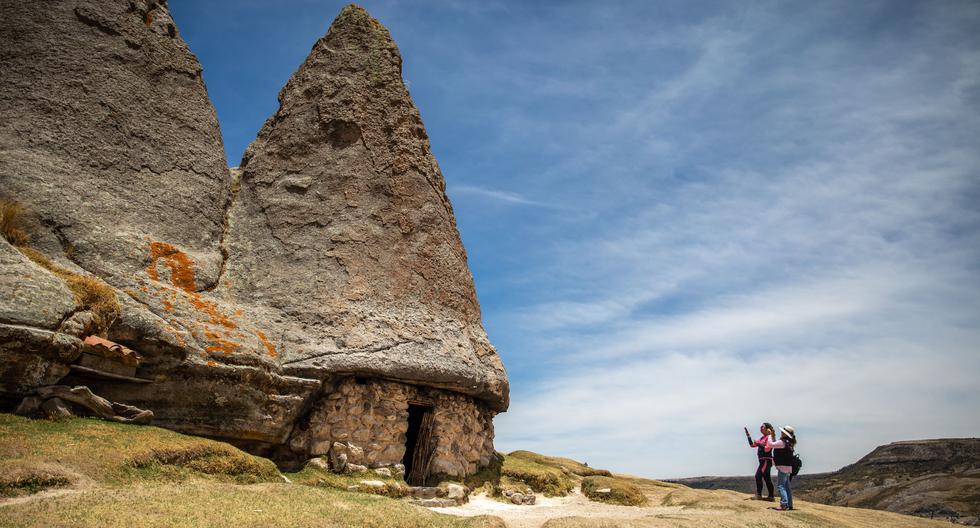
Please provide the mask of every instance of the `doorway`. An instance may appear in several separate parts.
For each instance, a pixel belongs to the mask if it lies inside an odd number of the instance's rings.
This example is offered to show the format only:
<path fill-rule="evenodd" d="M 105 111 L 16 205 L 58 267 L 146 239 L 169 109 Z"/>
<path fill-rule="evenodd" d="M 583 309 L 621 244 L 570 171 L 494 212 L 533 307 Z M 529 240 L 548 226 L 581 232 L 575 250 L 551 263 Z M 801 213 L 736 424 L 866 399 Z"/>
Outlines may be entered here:
<path fill-rule="evenodd" d="M 406 433 L 406 448 L 403 460 L 406 474 L 405 478 L 407 483 L 414 486 L 423 486 L 428 475 L 428 471 L 435 445 L 432 433 L 433 425 L 433 410 L 431 405 L 410 404 L 408 411 L 408 429 Z"/>

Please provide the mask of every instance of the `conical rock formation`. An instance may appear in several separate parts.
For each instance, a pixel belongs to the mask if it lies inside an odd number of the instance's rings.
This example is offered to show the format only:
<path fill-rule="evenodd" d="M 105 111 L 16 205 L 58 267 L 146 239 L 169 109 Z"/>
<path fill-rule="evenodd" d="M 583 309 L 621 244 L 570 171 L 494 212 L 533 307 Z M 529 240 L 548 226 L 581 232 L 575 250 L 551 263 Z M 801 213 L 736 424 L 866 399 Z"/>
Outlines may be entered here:
<path fill-rule="evenodd" d="M 461 475 L 488 463 L 493 453 L 492 416 L 508 407 L 508 383 L 503 367 L 483 328 L 474 288 L 440 170 L 431 154 L 426 132 L 401 78 L 401 57 L 387 30 L 356 5 L 345 8 L 280 94 L 280 109 L 265 125 L 236 171 L 227 169 L 214 108 L 208 99 L 197 60 L 180 37 L 164 0 L 97 0 L 47 3 L 0 0 L 0 201 L 25 207 L 22 221 L 5 223 L 0 249 L 0 403 L 7 409 L 45 384 L 83 384 L 107 399 L 154 411 L 155 425 L 232 440 L 254 451 L 289 459 L 344 451 L 352 464 L 380 466 L 412 461 L 414 445 L 405 435 L 412 417 L 431 412 L 431 471 Z M 85 360 L 95 352 L 81 340 L 95 333 L 139 352 L 143 361 L 131 375 L 95 374 Z"/>
<path fill-rule="evenodd" d="M 347 6 L 280 93 L 280 110 L 267 122 L 241 161 L 241 185 L 231 214 L 227 281 L 220 286 L 242 302 L 275 307 L 283 323 L 278 329 L 285 341 L 296 344 L 284 350 L 283 365 L 285 371 L 309 377 L 321 372 L 360 372 L 447 388 L 483 399 L 499 410 L 507 407 L 507 382 L 501 362 L 483 330 L 475 290 L 441 172 L 431 153 L 423 123 L 402 81 L 400 55 L 387 30 L 360 7 Z"/>

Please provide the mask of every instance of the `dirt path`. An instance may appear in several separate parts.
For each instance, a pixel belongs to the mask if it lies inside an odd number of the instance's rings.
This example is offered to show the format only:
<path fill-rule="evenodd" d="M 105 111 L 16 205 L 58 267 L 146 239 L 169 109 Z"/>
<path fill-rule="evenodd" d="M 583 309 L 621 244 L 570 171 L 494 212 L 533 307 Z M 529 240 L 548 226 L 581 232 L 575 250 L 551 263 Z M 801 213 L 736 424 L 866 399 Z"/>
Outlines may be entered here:
<path fill-rule="evenodd" d="M 436 512 L 460 516 L 494 515 L 503 519 L 509 528 L 537 528 L 550 519 L 566 517 L 599 517 L 605 519 L 635 519 L 651 515 L 680 513 L 683 507 L 679 506 L 640 507 L 611 505 L 591 501 L 576 490 L 570 496 L 549 498 L 538 495 L 535 506 L 506 504 L 492 499 L 482 494 L 470 496 L 470 502 L 462 506 L 441 508 L 432 508 Z"/>
<path fill-rule="evenodd" d="M 20 504 L 67 495 L 79 493 L 85 490 L 73 488 L 60 488 L 56 489 L 50 489 L 29 495 L 18 497 L 0 499 L 0 507 L 15 505 Z"/>

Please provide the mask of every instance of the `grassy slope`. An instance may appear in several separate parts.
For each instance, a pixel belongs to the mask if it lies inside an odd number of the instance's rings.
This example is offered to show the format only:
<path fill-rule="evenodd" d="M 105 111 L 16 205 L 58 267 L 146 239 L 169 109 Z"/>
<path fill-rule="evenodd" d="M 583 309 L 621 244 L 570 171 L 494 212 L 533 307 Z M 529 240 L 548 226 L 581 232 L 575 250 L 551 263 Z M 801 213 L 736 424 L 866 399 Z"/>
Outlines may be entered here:
<path fill-rule="evenodd" d="M 630 483 L 644 493 L 648 500 L 646 507 L 635 508 L 636 516 L 628 519 L 581 518 L 573 517 L 550 520 L 544 524 L 544 528 L 645 528 L 680 527 L 705 528 L 709 527 L 810 528 L 876 528 L 880 527 L 901 528 L 949 528 L 957 526 L 946 522 L 929 520 L 887 512 L 831 506 L 796 501 L 797 510 L 790 512 L 777 512 L 766 509 L 773 503 L 749 500 L 746 494 L 724 490 L 699 490 L 683 486 L 621 475 L 616 475 L 617 479 Z"/>
<path fill-rule="evenodd" d="M 406 527 L 500 527 L 499 521 L 492 518 L 466 519 L 442 515 L 389 498 L 336 490 L 348 481 L 313 475 L 309 470 L 292 476 L 315 485 L 285 484 L 272 462 L 242 452 L 226 444 L 157 428 L 117 424 L 95 420 L 35 421 L 0 413 L 0 489 L 6 490 L 6 504 L 0 502 L 0 526 L 23 527 L 56 526 L 130 528 L 134 526 L 323 527 L 361 526 L 383 528 Z M 38 487 L 27 478 L 31 475 L 59 476 L 57 490 L 33 497 L 25 495 Z"/>
<path fill-rule="evenodd" d="M 0 502 L 0 526 L 21 527 L 57 526 L 118 528 L 188 526 L 241 527 L 454 527 L 501 528 L 499 519 L 488 517 L 465 518 L 443 515 L 386 497 L 340 490 L 360 479 L 326 474 L 310 469 L 290 475 L 294 484 L 285 483 L 269 461 L 243 453 L 229 445 L 160 429 L 80 419 L 57 422 L 28 420 L 0 413 L 0 483 L 6 482 L 9 498 Z M 615 474 L 614 479 L 640 490 L 648 498 L 646 507 L 628 507 L 630 519 L 576 518 L 553 519 L 544 525 L 549 528 L 650 527 L 683 526 L 800 528 L 804 527 L 903 528 L 951 527 L 955 525 L 884 512 L 799 503 L 799 511 L 782 513 L 767 510 L 768 503 L 745 500 L 747 495 L 726 491 L 707 491 Z M 510 455 L 512 467 L 537 475 L 553 475 L 552 468 L 573 481 L 579 480 L 567 460 L 521 452 Z M 11 482 L 32 472 L 41 475 L 59 475 L 67 479 L 58 490 L 27 497 L 28 490 Z"/>

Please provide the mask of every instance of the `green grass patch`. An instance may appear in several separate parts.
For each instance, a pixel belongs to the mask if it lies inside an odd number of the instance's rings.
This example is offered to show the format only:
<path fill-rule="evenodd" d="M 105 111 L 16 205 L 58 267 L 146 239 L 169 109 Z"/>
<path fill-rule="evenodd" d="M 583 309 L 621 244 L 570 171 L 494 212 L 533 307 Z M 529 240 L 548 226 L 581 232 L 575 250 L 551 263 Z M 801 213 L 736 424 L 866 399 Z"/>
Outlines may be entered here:
<path fill-rule="evenodd" d="M 157 427 L 122 424 L 87 418 L 77 418 L 57 421 L 29 419 L 8 414 L 0 414 L 0 474 L 57 466 L 65 473 L 79 475 L 103 485 L 121 485 L 139 481 L 179 481 L 194 476 L 228 480 L 241 483 L 275 481 L 281 479 L 272 461 L 250 455 L 222 442 L 184 435 Z"/>
<path fill-rule="evenodd" d="M 567 495 L 575 486 L 569 472 L 564 471 L 557 467 L 538 462 L 536 456 L 528 456 L 524 453 L 536 454 L 524 451 L 517 451 L 506 456 L 501 469 L 501 477 L 507 477 L 513 481 L 521 481 L 534 491 L 549 497 Z"/>
<path fill-rule="evenodd" d="M 581 489 L 584 495 L 593 501 L 630 506 L 640 506 L 647 504 L 647 498 L 641 489 L 624 480 L 612 477 L 600 476 L 591 476 L 583 479 L 581 485 Z M 609 492 L 599 492 L 608 488 Z"/>
<path fill-rule="evenodd" d="M 301 471 L 283 474 L 292 482 L 296 484 L 347 491 L 353 486 L 358 486 L 357 492 L 373 494 L 396 498 L 407 496 L 410 487 L 402 480 L 389 477 L 384 477 L 371 471 L 358 474 L 341 474 L 307 465 Z M 360 482 L 365 480 L 372 481 L 380 481 L 384 483 L 383 487 L 366 486 Z"/>
<path fill-rule="evenodd" d="M 235 528 L 250 527 L 277 528 L 344 528 L 353 527 L 392 528 L 504 528 L 498 519 L 486 517 L 471 519 L 440 514 L 399 501 L 379 496 L 282 483 L 269 483 L 246 485 L 199 479 L 192 479 L 182 483 L 165 483 L 133 486 L 129 488 L 106 488 L 0 507 L 0 527 L 27 528 L 61 526 L 77 528 L 131 528 L 135 526 L 146 528 L 181 527 Z"/>
<path fill-rule="evenodd" d="M 569 473 L 583 477 L 592 476 L 611 476 L 611 472 L 604 469 L 593 468 L 583 463 L 568 458 L 548 456 L 528 451 L 521 450 L 512 452 L 508 455 L 531 461 L 541 465 L 553 467 Z"/>
<path fill-rule="evenodd" d="M 8 464 L 0 472 L 0 498 L 16 497 L 36 493 L 51 488 L 65 487 L 73 484 L 76 478 L 59 466 L 46 464 L 40 465 Z"/>
<path fill-rule="evenodd" d="M 241 483 L 271 482 L 279 479 L 279 472 L 273 463 L 269 460 L 249 455 L 229 445 L 213 442 L 174 447 L 152 448 L 144 452 L 136 454 L 129 459 L 129 465 L 140 472 L 145 477 L 155 477 L 167 480 L 180 480 L 192 474 L 226 477 Z"/>

